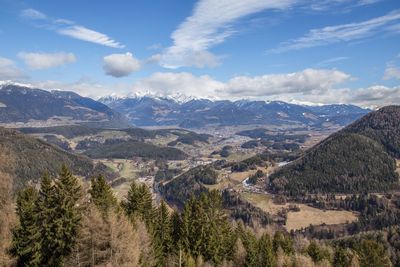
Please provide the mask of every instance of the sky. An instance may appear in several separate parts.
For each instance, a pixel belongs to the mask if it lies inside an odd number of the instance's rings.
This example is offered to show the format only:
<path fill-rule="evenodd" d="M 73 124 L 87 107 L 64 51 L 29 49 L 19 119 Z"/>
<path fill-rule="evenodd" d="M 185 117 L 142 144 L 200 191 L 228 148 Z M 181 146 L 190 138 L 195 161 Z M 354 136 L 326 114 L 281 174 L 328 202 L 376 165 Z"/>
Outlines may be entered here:
<path fill-rule="evenodd" d="M 28 83 L 38 88 L 70 90 L 89 97 L 97 98 L 110 95 L 123 97 L 138 94 L 147 94 L 176 97 L 183 95 L 200 98 L 219 99 L 281 100 L 294 103 L 315 104 L 344 103 L 370 107 L 377 107 L 390 104 L 400 104 L 400 0 L 208 0 L 86 1 L 58 1 L 50 0 L 34 1 L 0 0 L 0 79 Z"/>

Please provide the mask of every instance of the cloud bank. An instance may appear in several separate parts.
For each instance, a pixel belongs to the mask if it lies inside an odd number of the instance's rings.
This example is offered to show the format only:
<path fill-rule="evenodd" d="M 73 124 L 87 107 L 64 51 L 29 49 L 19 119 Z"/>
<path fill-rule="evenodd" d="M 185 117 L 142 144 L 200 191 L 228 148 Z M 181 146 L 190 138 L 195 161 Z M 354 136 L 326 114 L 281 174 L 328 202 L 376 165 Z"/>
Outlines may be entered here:
<path fill-rule="evenodd" d="M 66 64 L 75 62 L 77 57 L 72 53 L 59 52 L 57 53 L 30 53 L 22 52 L 18 54 L 18 57 L 22 59 L 27 66 L 32 69 L 37 70 L 46 69 L 61 66 Z"/>

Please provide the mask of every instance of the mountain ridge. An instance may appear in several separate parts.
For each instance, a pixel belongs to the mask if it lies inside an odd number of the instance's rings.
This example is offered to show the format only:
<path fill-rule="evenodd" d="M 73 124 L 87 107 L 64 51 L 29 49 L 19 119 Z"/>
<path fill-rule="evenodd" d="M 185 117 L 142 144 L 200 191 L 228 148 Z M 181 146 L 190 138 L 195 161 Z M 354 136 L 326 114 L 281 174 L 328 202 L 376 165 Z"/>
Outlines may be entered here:
<path fill-rule="evenodd" d="M 15 83 L 8 83 L 4 82 L 0 84 L 0 123 L 7 124 L 28 124 L 26 123 L 42 126 L 50 123 L 64 125 L 82 123 L 92 123 L 116 125 L 129 125 L 124 117 L 104 104 L 87 97 L 83 97 L 73 92 L 68 91 L 54 90 L 49 91 L 33 87 L 34 86 Z"/>
<path fill-rule="evenodd" d="M 302 157 L 279 169 L 269 177 L 267 188 L 273 191 L 294 195 L 309 193 L 350 193 L 381 192 L 399 188 L 399 176 L 396 172 L 396 163 L 395 158 L 400 155 L 400 123 L 400 106 L 387 106 L 368 114 L 341 130 L 335 133 L 308 150 Z"/>
<path fill-rule="evenodd" d="M 137 126 L 156 126 L 177 125 L 186 128 L 194 128 L 206 125 L 235 125 L 258 124 L 290 124 L 294 123 L 312 126 L 319 126 L 325 123 L 331 123 L 343 126 L 350 123 L 369 112 L 370 110 L 353 105 L 345 104 L 340 104 L 308 106 L 277 101 L 252 100 L 244 99 L 234 101 L 228 100 L 215 100 L 196 98 L 189 98 L 185 101 L 176 100 L 172 97 L 162 97 L 150 95 L 141 95 L 130 97 L 108 97 L 97 99 L 101 102 L 127 116 L 130 122 Z"/>

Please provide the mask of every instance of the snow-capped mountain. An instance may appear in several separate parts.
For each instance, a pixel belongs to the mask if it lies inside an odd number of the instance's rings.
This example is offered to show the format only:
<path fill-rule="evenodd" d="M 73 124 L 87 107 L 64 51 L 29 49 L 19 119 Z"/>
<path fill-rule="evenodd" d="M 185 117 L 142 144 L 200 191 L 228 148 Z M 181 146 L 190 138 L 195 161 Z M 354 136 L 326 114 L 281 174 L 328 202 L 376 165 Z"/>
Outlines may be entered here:
<path fill-rule="evenodd" d="M 38 89 L 30 85 L 11 82 L 0 82 L 0 123 L 13 124 L 32 126 L 42 126 L 61 125 L 79 123 L 98 123 L 119 126 L 128 125 L 126 118 L 106 105 L 90 98 L 84 97 L 72 92 L 56 90 L 50 91 Z"/>
<path fill-rule="evenodd" d="M 233 101 L 225 100 L 217 100 L 201 99 L 193 97 L 188 97 L 184 95 L 174 95 L 166 97 L 149 94 L 137 94 L 131 96 L 122 98 L 112 96 L 99 99 L 99 101 L 127 116 L 130 122 L 137 126 L 176 125 L 189 128 L 194 127 L 201 127 L 205 125 L 234 125 L 257 124 L 293 124 L 314 126 L 318 126 L 324 123 L 332 123 L 342 125 L 346 125 L 370 111 L 351 105 L 326 105 L 310 106 L 288 103 L 280 101 L 264 101 L 242 100 Z"/>

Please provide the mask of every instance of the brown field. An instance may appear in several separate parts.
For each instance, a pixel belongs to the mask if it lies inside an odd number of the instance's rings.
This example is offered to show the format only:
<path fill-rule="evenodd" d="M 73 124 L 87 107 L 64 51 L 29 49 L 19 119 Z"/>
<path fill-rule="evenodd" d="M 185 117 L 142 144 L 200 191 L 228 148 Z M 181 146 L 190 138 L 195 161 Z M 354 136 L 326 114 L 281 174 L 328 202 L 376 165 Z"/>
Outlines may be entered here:
<path fill-rule="evenodd" d="M 300 208 L 300 212 L 289 212 L 287 219 L 286 227 L 287 231 L 300 229 L 311 225 L 319 225 L 324 223 L 328 225 L 339 224 L 345 223 L 352 222 L 357 220 L 357 216 L 355 213 L 347 211 L 343 211 L 329 210 L 325 211 L 318 209 L 302 204 L 297 204 Z"/>
<path fill-rule="evenodd" d="M 249 170 L 251 171 L 239 172 L 235 172 L 230 174 L 229 177 L 232 180 L 240 183 L 251 175 L 255 173 L 257 171 L 253 170 Z"/>
<path fill-rule="evenodd" d="M 300 212 L 289 212 L 288 214 L 286 226 L 285 226 L 288 231 L 295 230 L 307 227 L 311 224 L 315 225 L 328 224 L 326 225 L 340 224 L 350 222 L 357 220 L 357 214 L 352 212 L 347 211 L 343 211 L 329 210 L 325 211 L 302 204 L 292 203 L 287 203 L 284 205 L 280 205 L 273 203 L 272 196 L 264 194 L 253 193 L 247 192 L 243 192 L 242 197 L 257 207 L 271 214 L 276 214 L 284 208 L 288 208 L 289 204 L 295 204 L 300 208 Z"/>

